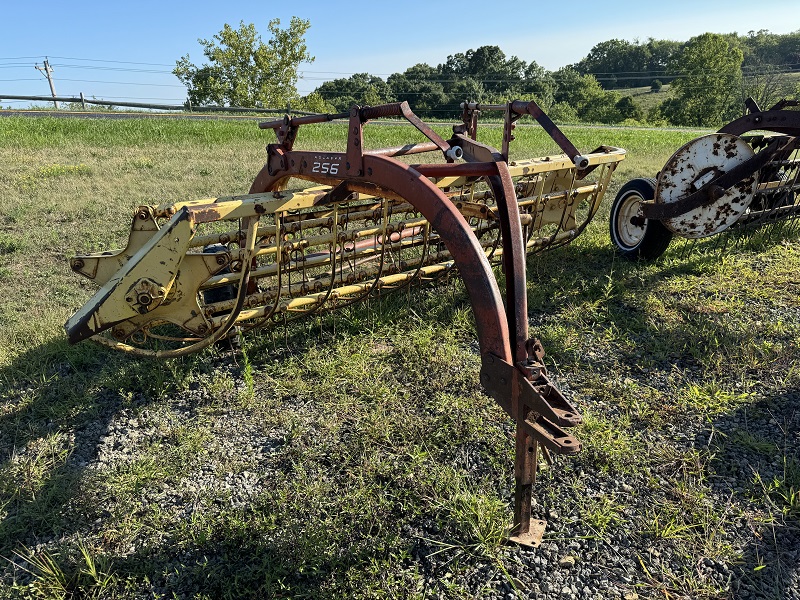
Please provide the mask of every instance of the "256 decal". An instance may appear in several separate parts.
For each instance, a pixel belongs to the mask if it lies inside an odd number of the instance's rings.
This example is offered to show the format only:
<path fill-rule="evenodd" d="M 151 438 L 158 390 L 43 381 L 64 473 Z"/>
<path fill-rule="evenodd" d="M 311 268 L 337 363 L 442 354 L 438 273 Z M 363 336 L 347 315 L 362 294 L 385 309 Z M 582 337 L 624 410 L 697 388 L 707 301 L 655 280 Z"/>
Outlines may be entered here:
<path fill-rule="evenodd" d="M 335 162 L 329 162 L 313 161 L 312 172 L 317 173 L 336 175 L 338 172 L 339 164 Z"/>

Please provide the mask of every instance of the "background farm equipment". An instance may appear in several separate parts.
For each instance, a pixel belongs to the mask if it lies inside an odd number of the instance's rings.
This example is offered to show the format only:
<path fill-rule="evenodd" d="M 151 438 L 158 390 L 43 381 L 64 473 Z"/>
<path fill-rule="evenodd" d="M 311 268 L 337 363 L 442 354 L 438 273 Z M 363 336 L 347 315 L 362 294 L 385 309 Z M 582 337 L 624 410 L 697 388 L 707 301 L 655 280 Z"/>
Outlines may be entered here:
<path fill-rule="evenodd" d="M 70 267 L 102 287 L 65 325 L 70 342 L 91 339 L 132 355 L 168 358 L 195 352 L 234 334 L 328 311 L 457 272 L 463 280 L 474 311 L 482 362 L 481 383 L 516 422 L 514 541 L 537 545 L 545 523 L 531 523 L 530 502 L 540 444 L 545 452 L 570 454 L 579 451 L 580 443 L 563 429 L 581 423 L 580 414 L 549 379 L 539 342 L 529 337 L 525 255 L 566 244 L 580 234 L 596 213 L 617 164 L 624 158 L 624 150 L 604 146 L 583 156 L 533 102 L 517 101 L 502 105 L 464 104 L 463 121 L 446 141 L 413 114 L 406 103 L 352 109 L 349 113 L 286 118 L 259 126 L 276 131 L 277 143 L 269 144 L 267 162 L 246 195 L 140 207 L 134 216 L 127 246 L 124 250 L 74 257 Z M 511 162 L 508 158 L 515 122 L 524 114 L 534 116 L 566 154 Z M 427 138 L 427 142 L 370 151 L 363 149 L 363 127 L 367 120 L 401 115 Z M 348 118 L 346 152 L 295 151 L 294 146 L 301 125 Z M 478 117 L 482 110 L 504 111 L 504 133 L 500 151 L 477 142 Z M 399 157 L 437 152 L 445 162 L 410 164 Z M 490 264 L 499 262 L 505 274 L 505 302 Z M 315 182 L 315 187 L 286 191 L 290 178 Z"/>
<path fill-rule="evenodd" d="M 709 237 L 725 232 L 743 232 L 765 228 L 782 228 L 788 223 L 795 223 L 800 210 L 798 200 L 800 165 L 800 111 L 787 109 L 798 105 L 797 101 L 782 101 L 764 112 L 751 100 L 747 100 L 749 114 L 726 125 L 716 133 L 700 137 L 685 144 L 670 158 L 655 179 L 633 179 L 621 188 L 612 205 L 610 221 L 611 239 L 622 255 L 632 259 L 654 259 L 664 253 L 674 235 L 691 240 Z M 766 135 L 750 133 L 757 131 L 770 132 Z"/>

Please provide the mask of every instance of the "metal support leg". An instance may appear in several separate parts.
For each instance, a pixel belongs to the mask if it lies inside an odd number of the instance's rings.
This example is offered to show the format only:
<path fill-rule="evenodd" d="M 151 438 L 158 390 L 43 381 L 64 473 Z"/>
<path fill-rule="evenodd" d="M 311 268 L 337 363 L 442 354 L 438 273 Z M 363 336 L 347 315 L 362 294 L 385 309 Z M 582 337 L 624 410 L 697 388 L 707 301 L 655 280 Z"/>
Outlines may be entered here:
<path fill-rule="evenodd" d="M 539 546 L 547 523 L 542 520 L 531 520 L 531 512 L 532 490 L 535 483 L 538 460 L 538 442 L 530 436 L 518 425 L 516 433 L 515 482 L 514 515 L 514 525 L 509 540 L 515 543 L 532 547 Z"/>

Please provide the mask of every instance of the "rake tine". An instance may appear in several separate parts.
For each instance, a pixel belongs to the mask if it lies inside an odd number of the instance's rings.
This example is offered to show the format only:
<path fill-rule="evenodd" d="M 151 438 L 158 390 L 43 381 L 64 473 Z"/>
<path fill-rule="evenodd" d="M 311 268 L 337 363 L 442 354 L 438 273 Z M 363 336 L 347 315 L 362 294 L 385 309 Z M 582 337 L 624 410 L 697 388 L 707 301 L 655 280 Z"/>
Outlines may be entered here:
<path fill-rule="evenodd" d="M 697 244 L 697 240 L 685 240 L 681 248 L 681 254 L 680 256 L 681 260 L 686 260 L 691 252 Z"/>
<path fill-rule="evenodd" d="M 793 216 L 788 220 L 789 226 L 787 233 L 787 237 L 793 237 L 796 235 L 798 228 L 798 221 L 800 220 L 797 216 Z"/>

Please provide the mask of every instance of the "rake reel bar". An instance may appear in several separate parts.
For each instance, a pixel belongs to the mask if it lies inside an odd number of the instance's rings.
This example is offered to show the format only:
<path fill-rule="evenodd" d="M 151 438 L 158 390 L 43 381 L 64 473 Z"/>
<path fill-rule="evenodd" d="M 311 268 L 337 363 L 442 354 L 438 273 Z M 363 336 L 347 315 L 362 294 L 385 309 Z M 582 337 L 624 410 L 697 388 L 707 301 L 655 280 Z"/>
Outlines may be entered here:
<path fill-rule="evenodd" d="M 135 214 L 125 250 L 75 257 L 71 268 L 101 285 L 96 295 L 65 324 L 71 343 L 89 338 L 138 356 L 175 357 L 199 350 L 237 331 L 258 328 L 336 308 L 456 271 L 463 280 L 475 315 L 482 365 L 481 384 L 516 422 L 514 541 L 536 546 L 541 538 L 541 523 L 531 522 L 530 502 L 540 444 L 547 452 L 570 454 L 579 451 L 580 443 L 563 429 L 581 423 L 580 414 L 548 378 L 541 345 L 528 334 L 525 255 L 567 243 L 581 232 L 596 213 L 615 167 L 624 157 L 624 150 L 604 147 L 583 157 L 550 121 L 553 137 L 572 158 L 564 155 L 509 163 L 506 140 L 502 152 L 475 141 L 478 108 L 465 108 L 465 123 L 455 127 L 452 139 L 446 141 L 411 112 L 406 103 L 353 109 L 349 113 L 346 152 L 296 151 L 293 147 L 301 125 L 326 121 L 344 115 L 314 115 L 260 124 L 277 133 L 277 142 L 268 146 L 267 161 L 246 195 L 142 207 Z M 401 115 L 428 138 L 428 142 L 365 152 L 362 127 L 369 119 Z M 501 106 L 506 113 L 504 139 L 511 142 L 514 121 L 525 113 L 547 119 L 533 103 L 516 102 Z M 439 163 L 409 165 L 396 157 L 429 152 L 441 154 Z M 501 262 L 506 276 L 505 295 L 501 294 L 490 263 Z M 283 190 L 291 177 L 319 184 L 304 190 Z"/>

